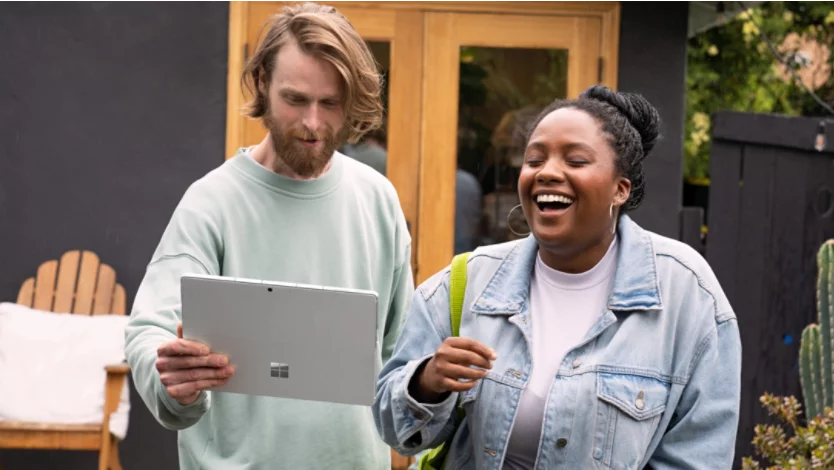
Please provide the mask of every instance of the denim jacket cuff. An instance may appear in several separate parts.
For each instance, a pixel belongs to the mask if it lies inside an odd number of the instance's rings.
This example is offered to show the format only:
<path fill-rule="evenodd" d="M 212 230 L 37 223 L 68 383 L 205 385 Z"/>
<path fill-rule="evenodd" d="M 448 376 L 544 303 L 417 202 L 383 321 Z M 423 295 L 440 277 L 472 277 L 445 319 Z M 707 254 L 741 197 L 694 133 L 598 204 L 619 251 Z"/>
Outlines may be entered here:
<path fill-rule="evenodd" d="M 449 416 L 454 411 L 458 393 L 453 392 L 442 402 L 435 404 L 420 403 L 408 393 L 408 387 L 415 373 L 423 363 L 433 358 L 433 354 L 410 362 L 402 369 L 402 379 L 397 386 L 394 395 L 394 403 L 395 409 L 399 416 L 407 425 L 402 428 L 399 438 L 401 442 L 427 426 L 433 427 L 437 426 L 438 433 L 448 420 Z"/>

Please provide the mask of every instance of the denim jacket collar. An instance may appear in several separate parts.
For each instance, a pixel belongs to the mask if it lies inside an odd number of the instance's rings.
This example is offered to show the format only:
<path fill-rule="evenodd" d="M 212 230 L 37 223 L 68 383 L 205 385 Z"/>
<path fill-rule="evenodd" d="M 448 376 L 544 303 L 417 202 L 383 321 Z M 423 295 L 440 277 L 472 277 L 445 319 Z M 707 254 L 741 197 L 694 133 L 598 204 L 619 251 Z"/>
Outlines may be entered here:
<path fill-rule="evenodd" d="M 618 232 L 620 239 L 620 246 L 612 291 L 608 304 L 608 309 L 627 311 L 656 310 L 662 309 L 662 302 L 658 280 L 654 248 L 649 234 L 632 221 L 629 216 L 624 214 L 620 218 L 618 225 Z M 472 305 L 471 312 L 478 314 L 487 314 L 513 315 L 524 312 L 529 298 L 529 291 L 531 276 L 538 251 L 538 243 L 532 234 L 513 247 L 501 264 L 493 277 Z"/>

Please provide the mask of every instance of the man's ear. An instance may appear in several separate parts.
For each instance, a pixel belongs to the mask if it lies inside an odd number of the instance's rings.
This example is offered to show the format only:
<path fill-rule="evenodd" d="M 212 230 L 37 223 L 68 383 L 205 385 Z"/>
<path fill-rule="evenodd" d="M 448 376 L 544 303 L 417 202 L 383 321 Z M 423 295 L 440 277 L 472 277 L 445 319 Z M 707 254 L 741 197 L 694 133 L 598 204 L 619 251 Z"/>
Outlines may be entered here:
<path fill-rule="evenodd" d="M 257 73 L 257 85 L 258 89 L 261 93 L 266 94 L 267 92 L 267 74 L 263 66 L 259 66 Z"/>

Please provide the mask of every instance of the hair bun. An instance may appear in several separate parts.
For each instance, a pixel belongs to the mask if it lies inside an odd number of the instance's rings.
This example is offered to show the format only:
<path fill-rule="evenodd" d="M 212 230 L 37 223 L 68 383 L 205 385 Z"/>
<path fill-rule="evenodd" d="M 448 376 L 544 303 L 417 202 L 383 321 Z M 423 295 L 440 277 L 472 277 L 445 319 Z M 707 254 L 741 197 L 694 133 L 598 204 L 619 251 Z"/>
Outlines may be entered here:
<path fill-rule="evenodd" d="M 581 94 L 585 98 L 607 103 L 619 110 L 639 133 L 641 138 L 644 158 L 652 150 L 659 138 L 660 117 L 656 109 L 642 96 L 638 94 L 625 92 L 617 92 L 601 85 L 594 85 Z"/>

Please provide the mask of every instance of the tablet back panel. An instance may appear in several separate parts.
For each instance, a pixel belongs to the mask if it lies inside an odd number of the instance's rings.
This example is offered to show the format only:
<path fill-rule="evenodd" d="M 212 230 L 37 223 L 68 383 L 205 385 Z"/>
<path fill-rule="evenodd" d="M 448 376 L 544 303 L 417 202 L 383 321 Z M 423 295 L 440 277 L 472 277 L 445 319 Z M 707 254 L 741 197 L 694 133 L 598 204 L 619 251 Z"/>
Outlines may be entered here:
<path fill-rule="evenodd" d="M 188 275 L 181 280 L 183 336 L 209 345 L 213 352 L 227 354 L 236 367 L 235 374 L 226 385 L 212 389 L 216 391 L 369 406 L 373 403 L 378 370 L 377 313 L 377 296 L 374 292 L 345 290 L 322 287 L 208 276 Z"/>

